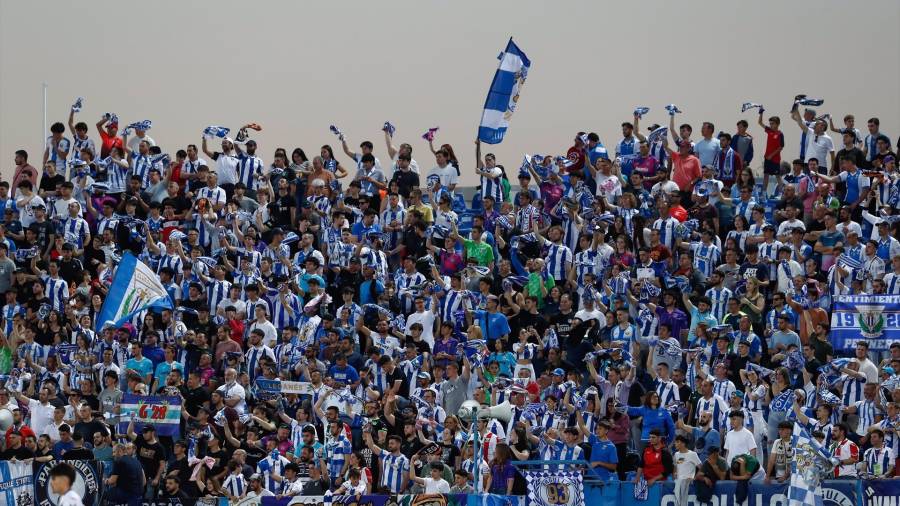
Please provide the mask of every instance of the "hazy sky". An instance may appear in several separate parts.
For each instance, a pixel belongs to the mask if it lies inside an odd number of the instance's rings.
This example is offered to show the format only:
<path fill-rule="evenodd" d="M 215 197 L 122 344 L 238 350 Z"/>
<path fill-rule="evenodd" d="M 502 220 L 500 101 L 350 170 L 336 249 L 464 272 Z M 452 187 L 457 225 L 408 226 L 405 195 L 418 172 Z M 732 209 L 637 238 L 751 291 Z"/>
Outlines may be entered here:
<path fill-rule="evenodd" d="M 453 144 L 461 161 L 465 184 L 474 184 L 474 140 L 486 93 L 497 64 L 496 56 L 511 35 L 532 60 L 532 69 L 504 143 L 490 148 L 507 168 L 517 168 L 523 153 L 563 154 L 577 130 L 595 130 L 609 147 L 620 139 L 619 124 L 640 104 L 652 109 L 644 124 L 667 121 L 662 106 L 675 101 L 685 113 L 679 119 L 696 125 L 707 119 L 729 132 L 740 117 L 740 104 L 747 100 L 765 103 L 768 113 L 782 115 L 790 157 L 796 156 L 799 128 L 786 122 L 791 98 L 798 92 L 826 99 L 821 111 L 838 117 L 853 112 L 862 130 L 867 118 L 876 114 L 895 143 L 900 127 L 900 1 L 871 0 L 857 5 L 835 0 L 730 2 L 649 0 L 641 2 L 561 1 L 346 1 L 316 2 L 276 0 L 262 2 L 223 0 L 212 2 L 162 0 L 140 3 L 117 0 L 68 1 L 0 1 L 0 166 L 8 179 L 15 149 L 26 148 L 37 165 L 43 148 L 41 82 L 49 83 L 48 122 L 64 121 L 76 95 L 87 98 L 80 118 L 92 125 L 104 111 L 116 112 L 124 123 L 151 118 L 151 135 L 168 153 L 200 140 L 203 127 L 212 124 L 231 126 L 254 120 L 265 128 L 254 137 L 267 164 L 275 147 L 301 147 L 311 155 L 324 143 L 338 144 L 327 128 L 332 123 L 342 128 L 354 145 L 369 138 L 383 162 L 387 158 L 380 126 L 388 119 L 397 126 L 396 142 L 411 141 L 415 157 L 427 171 L 434 162 L 421 135 L 428 127 L 440 126 L 437 141 Z"/>

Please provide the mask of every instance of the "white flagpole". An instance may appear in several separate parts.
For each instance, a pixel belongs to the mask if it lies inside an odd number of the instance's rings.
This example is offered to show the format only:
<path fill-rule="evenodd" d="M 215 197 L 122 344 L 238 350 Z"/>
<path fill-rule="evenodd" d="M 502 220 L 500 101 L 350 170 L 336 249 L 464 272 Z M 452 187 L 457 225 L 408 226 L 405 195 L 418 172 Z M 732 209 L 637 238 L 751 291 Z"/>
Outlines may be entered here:
<path fill-rule="evenodd" d="M 40 147 L 42 152 L 44 146 L 45 139 L 48 131 L 47 116 L 48 86 L 48 84 L 45 80 L 42 84 L 42 107 L 43 117 L 41 137 L 40 138 L 41 142 Z"/>

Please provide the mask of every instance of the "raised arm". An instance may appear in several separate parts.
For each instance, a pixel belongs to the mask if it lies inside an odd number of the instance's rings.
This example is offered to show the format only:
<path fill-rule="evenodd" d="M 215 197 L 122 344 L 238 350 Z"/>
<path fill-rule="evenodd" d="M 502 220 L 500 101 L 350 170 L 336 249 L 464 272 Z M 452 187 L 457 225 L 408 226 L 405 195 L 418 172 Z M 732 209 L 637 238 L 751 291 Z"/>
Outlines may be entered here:
<path fill-rule="evenodd" d="M 201 148 L 203 153 L 207 155 L 209 157 L 214 159 L 215 157 L 214 153 L 209 150 L 208 147 L 208 141 L 206 136 L 204 135 L 202 138 Z"/>

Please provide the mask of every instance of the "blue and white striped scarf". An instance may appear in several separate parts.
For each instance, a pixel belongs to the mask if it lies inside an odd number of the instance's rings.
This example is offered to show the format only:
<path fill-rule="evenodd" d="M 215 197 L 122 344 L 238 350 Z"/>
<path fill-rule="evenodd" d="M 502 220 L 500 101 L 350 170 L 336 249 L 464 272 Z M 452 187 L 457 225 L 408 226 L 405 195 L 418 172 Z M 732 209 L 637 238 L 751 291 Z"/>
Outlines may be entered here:
<path fill-rule="evenodd" d="M 74 103 L 71 107 L 72 112 L 76 112 L 76 113 L 81 111 L 83 107 L 84 98 L 82 97 L 77 97 L 77 98 Z"/>
<path fill-rule="evenodd" d="M 651 108 L 643 106 L 639 106 L 634 109 L 634 115 L 640 119 L 646 114 L 649 113 L 650 109 Z"/>
<path fill-rule="evenodd" d="M 344 135 L 340 129 L 339 129 L 334 125 L 330 125 L 329 127 L 329 131 L 338 137 L 339 140 L 343 141 L 344 139 Z"/>
<path fill-rule="evenodd" d="M 741 111 L 742 113 L 755 108 L 760 109 L 761 114 L 763 111 L 763 105 L 761 104 L 756 103 L 752 102 L 744 102 L 742 105 Z"/>
<path fill-rule="evenodd" d="M 220 126 L 207 126 L 203 131 L 203 135 L 208 137 L 212 137 L 225 138 L 231 130 L 229 128 Z"/>
<path fill-rule="evenodd" d="M 389 121 L 385 121 L 383 127 L 383 131 L 387 132 L 388 136 L 392 138 L 396 130 L 395 126 L 390 123 Z"/>

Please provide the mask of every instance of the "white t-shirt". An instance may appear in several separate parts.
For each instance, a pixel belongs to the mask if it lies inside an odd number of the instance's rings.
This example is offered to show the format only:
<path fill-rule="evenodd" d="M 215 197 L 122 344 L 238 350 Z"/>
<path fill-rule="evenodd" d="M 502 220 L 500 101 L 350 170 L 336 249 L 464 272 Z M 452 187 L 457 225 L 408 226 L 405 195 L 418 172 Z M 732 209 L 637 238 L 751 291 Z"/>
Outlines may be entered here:
<path fill-rule="evenodd" d="M 459 183 L 459 177 L 456 168 L 449 164 L 442 168 L 437 166 L 432 169 L 431 174 L 439 176 L 442 187 L 448 189 L 448 192 L 451 185 L 455 185 Z"/>
<path fill-rule="evenodd" d="M 430 477 L 423 477 L 425 492 L 427 494 L 450 494 L 450 486 L 448 482 L 442 478 L 436 480 Z"/>
<path fill-rule="evenodd" d="M 694 478 L 697 467 L 701 466 L 702 464 L 697 453 L 691 450 L 687 450 L 686 452 L 676 452 L 674 456 L 674 461 L 676 469 L 676 479 L 692 479 Z"/>
<path fill-rule="evenodd" d="M 55 408 L 51 403 L 43 404 L 37 399 L 29 399 L 29 409 L 31 418 L 31 422 L 30 426 L 35 433 L 39 436 L 43 434 L 47 434 L 53 423 L 53 415 Z"/>
<path fill-rule="evenodd" d="M 677 184 L 670 180 L 667 180 L 654 184 L 651 189 L 651 195 L 656 196 L 662 193 L 666 195 L 674 192 L 678 192 L 679 188 Z"/>
<path fill-rule="evenodd" d="M 135 134 L 130 137 L 128 143 L 128 149 L 133 152 L 137 152 L 139 150 L 139 146 L 142 141 L 146 141 L 151 148 L 156 145 L 155 141 L 150 136 L 145 133 L 144 137 L 139 137 Z"/>
<path fill-rule="evenodd" d="M 743 427 L 736 431 L 732 430 L 727 433 L 725 437 L 725 443 L 723 447 L 727 452 L 726 460 L 729 467 L 735 457 L 745 454 L 749 454 L 752 450 L 757 448 L 756 442 L 752 432 Z"/>
<path fill-rule="evenodd" d="M 235 382 L 234 384 L 230 385 L 226 383 L 217 388 L 217 390 L 223 397 L 225 399 L 232 397 L 237 397 L 241 399 L 235 407 L 240 413 L 246 410 L 246 392 L 243 386 Z"/>
<path fill-rule="evenodd" d="M 215 171 L 217 174 L 219 185 L 236 184 L 238 176 L 238 168 L 240 161 L 238 157 L 233 154 L 217 153 Z"/>
<path fill-rule="evenodd" d="M 420 323 L 423 328 L 421 336 L 423 341 L 427 342 L 432 350 L 434 346 L 433 325 L 435 320 L 435 316 L 433 312 L 429 310 L 421 312 L 417 312 L 410 314 L 407 318 L 405 332 L 407 335 L 411 335 L 410 328 L 413 323 Z"/>
<path fill-rule="evenodd" d="M 83 502 L 81 497 L 74 490 L 70 490 L 57 499 L 57 506 L 83 506 Z"/>
<path fill-rule="evenodd" d="M 574 317 L 582 321 L 582 322 L 586 322 L 592 319 L 596 319 L 601 325 L 605 326 L 606 320 L 604 314 L 600 310 L 595 308 L 595 309 L 590 311 L 586 309 L 579 310 Z"/>
<path fill-rule="evenodd" d="M 817 159 L 820 167 L 828 167 L 830 160 L 829 153 L 834 152 L 834 145 L 831 137 L 826 134 L 819 135 L 817 136 L 813 128 L 808 128 L 807 133 L 807 142 L 804 161 L 808 162 L 812 157 Z"/>

